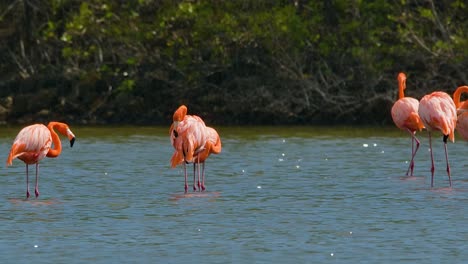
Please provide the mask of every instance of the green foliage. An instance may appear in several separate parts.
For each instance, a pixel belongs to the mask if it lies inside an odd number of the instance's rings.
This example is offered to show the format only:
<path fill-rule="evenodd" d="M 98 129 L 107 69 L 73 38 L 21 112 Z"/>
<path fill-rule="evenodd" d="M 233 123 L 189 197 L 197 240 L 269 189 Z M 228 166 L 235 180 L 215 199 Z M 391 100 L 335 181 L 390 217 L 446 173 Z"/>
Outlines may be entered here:
<path fill-rule="evenodd" d="M 119 86 L 117 89 L 119 92 L 123 92 L 127 93 L 132 92 L 135 86 L 135 80 L 131 79 L 125 79 Z"/>
<path fill-rule="evenodd" d="M 190 103 L 207 112 L 214 108 L 218 116 L 229 115 L 233 123 L 245 123 L 243 119 L 254 117 L 267 122 L 274 116 L 280 122 L 324 121 L 337 122 L 357 117 L 365 120 L 365 113 L 393 101 L 396 72 L 402 71 L 410 72 L 412 85 L 420 88 L 415 94 L 426 94 L 427 80 L 434 80 L 431 84 L 449 88 L 468 81 L 466 70 L 468 61 L 467 6 L 463 0 L 423 1 L 360 1 L 337 0 L 331 1 L 279 1 L 257 0 L 228 1 L 206 0 L 189 1 L 183 0 L 133 0 L 127 1 L 105 0 L 76 1 L 68 0 L 41 0 L 42 5 L 32 5 L 29 1 L 14 6 L 0 18 L 0 55 L 0 72 L 14 80 L 50 78 L 50 73 L 69 82 L 69 94 L 79 94 L 80 83 L 95 83 L 99 99 L 94 99 L 96 106 L 113 108 L 102 113 L 117 113 L 112 103 L 100 103 L 103 99 L 135 105 L 150 115 L 159 114 L 162 119 L 166 110 L 154 110 L 156 105 L 170 108 L 180 103 Z M 4 21 L 11 21 L 6 27 Z"/>

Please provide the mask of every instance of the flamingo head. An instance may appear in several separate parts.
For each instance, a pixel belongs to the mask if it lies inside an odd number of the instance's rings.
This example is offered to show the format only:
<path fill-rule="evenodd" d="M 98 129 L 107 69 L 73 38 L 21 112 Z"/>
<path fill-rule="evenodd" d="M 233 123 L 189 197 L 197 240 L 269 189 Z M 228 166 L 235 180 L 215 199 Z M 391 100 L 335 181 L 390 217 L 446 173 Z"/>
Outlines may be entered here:
<path fill-rule="evenodd" d="M 73 147 L 75 140 L 75 136 L 67 124 L 58 122 L 52 122 L 48 124 L 51 125 L 61 134 L 67 136 L 70 142 L 70 147 Z"/>
<path fill-rule="evenodd" d="M 187 113 L 187 108 L 185 105 L 181 105 L 174 113 L 173 118 L 173 124 L 172 128 L 175 130 L 177 130 L 177 127 L 180 122 L 183 121 Z"/>

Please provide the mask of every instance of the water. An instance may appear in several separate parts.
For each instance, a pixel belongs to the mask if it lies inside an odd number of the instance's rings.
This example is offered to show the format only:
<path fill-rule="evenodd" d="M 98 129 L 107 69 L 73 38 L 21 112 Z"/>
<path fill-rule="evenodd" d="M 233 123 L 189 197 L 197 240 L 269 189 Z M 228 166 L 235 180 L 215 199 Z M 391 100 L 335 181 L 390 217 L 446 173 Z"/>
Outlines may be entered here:
<path fill-rule="evenodd" d="M 449 146 L 454 188 L 448 189 L 442 141 L 438 136 L 435 143 L 436 173 L 435 189 L 430 188 L 429 156 L 426 133 L 419 133 L 422 145 L 416 159 L 415 178 L 404 177 L 410 153 L 410 137 L 394 128 L 377 129 L 323 128 L 298 127 L 284 128 L 221 128 L 223 150 L 220 155 L 210 157 L 206 165 L 207 193 L 203 195 L 183 196 L 183 168 L 170 169 L 169 160 L 173 151 L 167 136 L 167 128 L 116 127 L 112 128 L 73 128 L 77 141 L 72 149 L 65 144 L 61 157 L 42 161 L 40 169 L 40 199 L 24 201 L 25 191 L 24 164 L 15 159 L 13 166 L 1 170 L 0 221 L 0 258 L 2 263 L 114 263 L 118 262 L 147 263 L 286 263 L 395 263 L 459 263 L 468 260 L 468 228 L 467 224 L 468 180 L 466 173 L 466 143 L 460 140 Z M 6 159 L 8 150 L 19 128 L 5 128 L 0 134 L 0 146 Z M 34 175 L 29 180 L 34 183 Z"/>

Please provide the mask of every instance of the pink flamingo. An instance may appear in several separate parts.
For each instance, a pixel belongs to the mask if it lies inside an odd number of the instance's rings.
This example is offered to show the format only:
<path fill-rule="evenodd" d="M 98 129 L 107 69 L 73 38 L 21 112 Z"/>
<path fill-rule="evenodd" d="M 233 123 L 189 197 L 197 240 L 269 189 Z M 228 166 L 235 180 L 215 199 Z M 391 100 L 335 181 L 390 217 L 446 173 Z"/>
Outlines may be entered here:
<path fill-rule="evenodd" d="M 36 173 L 35 194 L 36 198 L 39 196 L 38 181 L 39 161 L 43 159 L 46 156 L 52 158 L 58 157 L 61 153 L 62 148 L 60 138 L 54 130 L 55 129 L 61 134 L 67 136 L 70 141 L 70 146 L 72 147 L 75 140 L 75 136 L 66 124 L 58 122 L 50 122 L 47 126 L 40 124 L 31 125 L 22 129 L 17 136 L 14 141 L 7 159 L 7 166 L 12 165 L 12 161 L 17 158 L 23 161 L 26 165 L 26 176 L 27 190 L 26 195 L 28 199 L 30 196 L 29 188 L 28 165 L 32 164 L 36 164 Z M 55 148 L 50 148 L 53 142 Z"/>
<path fill-rule="evenodd" d="M 418 113 L 419 103 L 416 99 L 409 97 L 404 97 L 404 91 L 406 88 L 406 75 L 403 73 L 399 73 L 397 78 L 399 87 L 399 98 L 394 104 L 391 110 L 392 119 L 397 127 L 410 133 L 412 140 L 412 150 L 411 161 L 407 170 L 406 175 L 413 176 L 414 164 L 414 158 L 420 146 L 420 142 L 415 135 L 417 130 L 421 131 L 424 127 Z M 416 142 L 416 148 L 414 148 L 414 142 Z"/>
<path fill-rule="evenodd" d="M 188 189 L 187 179 L 186 163 L 199 163 L 199 158 L 198 153 L 205 150 L 205 146 L 208 139 L 208 135 L 206 131 L 206 125 L 200 117 L 193 115 L 187 115 L 187 107 L 182 104 L 175 112 L 173 116 L 173 122 L 170 128 L 170 136 L 171 142 L 175 150 L 173 155 L 171 158 L 171 167 L 173 168 L 182 162 L 184 165 L 185 187 L 185 193 Z M 194 176 L 194 182 L 193 189 L 196 190 L 195 175 Z M 201 184 L 199 181 L 199 187 Z"/>
<path fill-rule="evenodd" d="M 454 142 L 454 132 L 457 121 L 457 116 L 455 104 L 450 95 L 444 92 L 436 91 L 423 97 L 420 101 L 419 112 L 421 119 L 428 131 L 431 160 L 431 187 L 434 187 L 434 161 L 432 148 L 431 135 L 432 131 L 437 130 L 442 132 L 444 145 L 447 168 L 446 168 L 450 186 L 452 186 L 452 182 L 450 172 L 450 168 L 447 149 L 447 138 Z"/>
<path fill-rule="evenodd" d="M 468 140 L 468 100 L 467 100 L 460 102 L 460 98 L 462 93 L 468 93 L 468 86 L 460 86 L 455 91 L 453 96 L 455 105 L 457 109 L 457 122 L 456 129 L 462 137 L 463 139 Z"/>
<path fill-rule="evenodd" d="M 222 146 L 221 141 L 219 135 L 215 129 L 210 127 L 206 127 L 206 131 L 208 136 L 208 138 L 205 144 L 205 149 L 196 154 L 197 157 L 194 159 L 196 160 L 194 164 L 194 178 L 195 176 L 195 163 L 199 164 L 198 165 L 199 190 L 205 190 L 205 162 L 207 158 L 208 158 L 210 154 L 218 154 L 222 151 Z M 202 170 L 202 178 L 201 187 L 200 184 L 200 164 L 201 162 Z"/>

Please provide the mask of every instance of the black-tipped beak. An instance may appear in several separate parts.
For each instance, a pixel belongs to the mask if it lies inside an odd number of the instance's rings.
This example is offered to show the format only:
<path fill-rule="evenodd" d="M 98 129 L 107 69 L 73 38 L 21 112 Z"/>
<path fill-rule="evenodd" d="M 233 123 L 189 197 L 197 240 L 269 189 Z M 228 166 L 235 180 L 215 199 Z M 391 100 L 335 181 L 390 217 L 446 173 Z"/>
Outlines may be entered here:
<path fill-rule="evenodd" d="M 73 147 L 75 140 L 74 136 L 70 141 L 70 147 Z"/>

